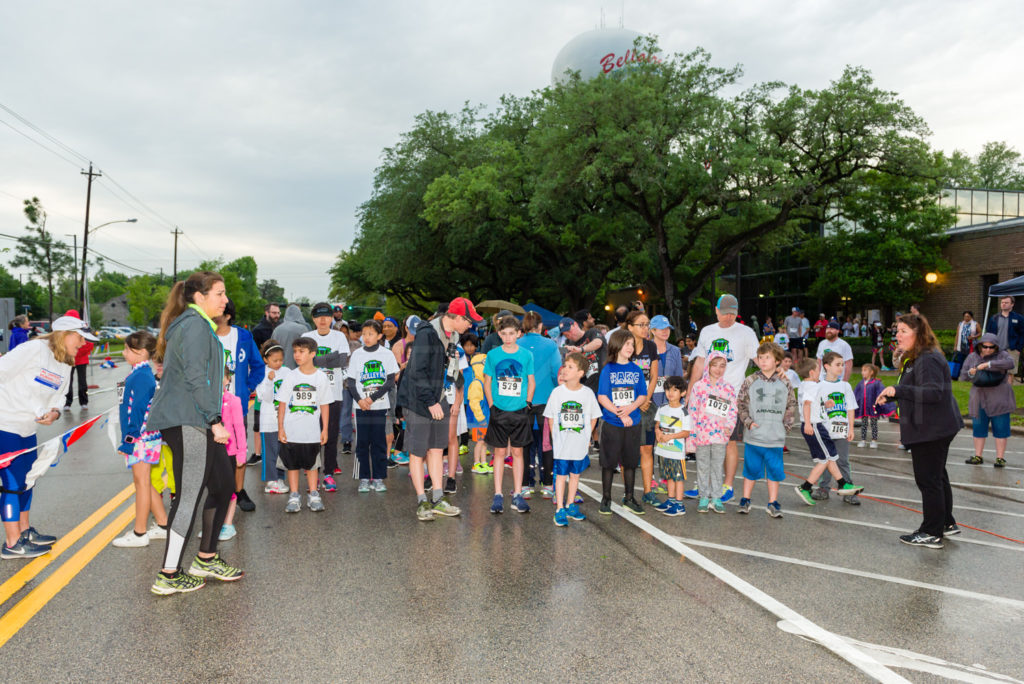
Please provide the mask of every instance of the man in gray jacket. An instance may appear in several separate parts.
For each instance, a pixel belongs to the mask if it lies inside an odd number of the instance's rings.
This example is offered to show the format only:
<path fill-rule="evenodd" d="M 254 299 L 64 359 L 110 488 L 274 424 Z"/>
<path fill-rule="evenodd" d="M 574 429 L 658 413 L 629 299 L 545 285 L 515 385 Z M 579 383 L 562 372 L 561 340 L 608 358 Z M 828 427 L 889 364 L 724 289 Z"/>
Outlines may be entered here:
<path fill-rule="evenodd" d="M 276 341 L 280 343 L 284 351 L 284 364 L 290 369 L 294 369 L 296 365 L 293 357 L 292 342 L 311 329 L 304 319 L 298 305 L 292 304 L 287 307 L 283 320 L 274 330 L 273 336 Z"/>

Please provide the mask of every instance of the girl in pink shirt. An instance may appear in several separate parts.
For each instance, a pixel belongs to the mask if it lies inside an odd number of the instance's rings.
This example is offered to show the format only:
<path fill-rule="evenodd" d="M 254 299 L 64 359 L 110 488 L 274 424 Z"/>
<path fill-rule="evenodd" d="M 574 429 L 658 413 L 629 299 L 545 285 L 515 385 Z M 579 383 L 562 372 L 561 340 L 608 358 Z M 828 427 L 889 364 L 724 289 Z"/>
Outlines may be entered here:
<path fill-rule="evenodd" d="M 230 384 L 231 371 L 225 367 L 225 376 L 221 415 L 224 427 L 229 431 L 229 439 L 226 446 L 228 457 L 234 457 L 237 466 L 245 465 L 247 454 L 247 439 L 245 422 L 240 398 L 231 391 Z M 219 541 L 225 541 L 231 539 L 237 534 L 233 521 L 236 505 L 236 495 L 232 494 L 225 521 L 219 534 Z"/>

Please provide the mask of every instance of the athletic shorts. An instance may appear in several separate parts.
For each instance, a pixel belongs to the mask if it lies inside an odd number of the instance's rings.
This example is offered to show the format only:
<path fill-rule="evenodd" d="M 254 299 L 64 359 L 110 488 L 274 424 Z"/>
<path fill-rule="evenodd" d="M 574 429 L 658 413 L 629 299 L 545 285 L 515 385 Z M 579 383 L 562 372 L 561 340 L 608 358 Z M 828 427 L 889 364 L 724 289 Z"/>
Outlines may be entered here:
<path fill-rule="evenodd" d="M 148 441 L 140 440 L 133 443 L 134 450 L 132 454 L 125 454 L 126 460 L 126 465 L 129 469 L 137 463 L 144 463 L 153 466 L 159 463 L 161 456 L 161 450 L 162 442 L 159 438 L 154 440 Z"/>
<path fill-rule="evenodd" d="M 810 450 L 812 460 L 817 462 L 824 461 L 834 461 L 838 459 L 838 453 L 835 445 L 824 423 L 815 423 L 812 435 L 807 435 L 801 425 L 801 432 Z"/>
<path fill-rule="evenodd" d="M 734 441 L 739 442 L 743 441 L 744 427 L 742 421 L 738 420 L 731 435 L 730 436 L 729 441 Z"/>
<path fill-rule="evenodd" d="M 745 444 L 744 449 L 744 456 L 743 477 L 751 481 L 765 479 L 776 482 L 783 482 L 786 477 L 783 467 L 783 447 L 767 447 Z"/>
<path fill-rule="evenodd" d="M 805 349 L 805 339 L 801 337 L 789 337 L 789 345 L 790 349 Z"/>
<path fill-rule="evenodd" d="M 627 427 L 621 427 L 606 423 L 603 427 L 601 432 L 599 461 L 602 468 L 613 468 L 617 466 L 628 468 L 635 468 L 639 465 L 640 455 L 640 446 L 642 426 L 638 424 Z"/>
<path fill-rule="evenodd" d="M 475 427 L 470 429 L 470 437 L 472 441 L 477 442 L 484 441 L 487 430 L 487 427 Z"/>
<path fill-rule="evenodd" d="M 553 472 L 554 476 L 566 476 L 572 474 L 578 474 L 582 473 L 589 468 L 590 464 L 589 456 L 585 456 L 580 460 L 553 459 Z"/>
<path fill-rule="evenodd" d="M 660 457 L 660 470 L 663 478 L 670 481 L 677 482 L 681 482 L 685 480 L 685 466 L 683 461 L 679 459 L 668 458 L 664 457 Z"/>
<path fill-rule="evenodd" d="M 656 444 L 655 427 L 656 422 L 655 419 L 658 407 L 652 403 L 648 411 L 641 413 L 641 446 L 652 446 Z"/>
<path fill-rule="evenodd" d="M 319 443 L 294 443 L 291 442 L 279 445 L 280 451 L 280 459 L 284 465 L 286 470 L 312 470 L 316 468 L 321 446 Z"/>
<path fill-rule="evenodd" d="M 420 457 L 425 457 L 428 451 L 447 448 L 450 413 L 448 402 L 443 399 L 439 402 L 443 412 L 443 416 L 439 421 L 427 416 L 423 416 L 411 409 L 405 408 L 402 413 L 406 423 L 404 441 L 405 452 Z"/>
<path fill-rule="evenodd" d="M 525 407 L 517 411 L 505 411 L 493 405 L 491 412 L 485 439 L 486 444 L 494 448 L 505 448 L 509 446 L 520 448 L 530 446 L 533 440 L 532 433 L 533 417 Z"/>

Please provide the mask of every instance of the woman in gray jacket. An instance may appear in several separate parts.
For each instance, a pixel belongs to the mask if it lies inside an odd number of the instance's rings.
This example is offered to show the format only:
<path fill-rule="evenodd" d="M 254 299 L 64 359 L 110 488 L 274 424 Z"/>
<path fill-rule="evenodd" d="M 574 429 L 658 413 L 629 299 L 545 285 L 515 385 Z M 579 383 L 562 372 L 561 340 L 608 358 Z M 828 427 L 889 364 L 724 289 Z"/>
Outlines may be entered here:
<path fill-rule="evenodd" d="M 223 278 L 215 272 L 199 271 L 173 286 L 162 314 L 156 359 L 164 365 L 160 385 L 154 397 L 147 423 L 148 430 L 159 430 L 172 452 L 173 473 L 177 484 L 177 494 L 168 517 L 168 534 L 163 567 L 151 589 L 154 594 L 163 595 L 196 590 L 204 586 L 205 576 L 224 581 L 240 580 L 244 572 L 225 563 L 217 553 L 218 538 L 234 488 L 233 464 L 225 449 L 230 435 L 220 419 L 225 373 L 225 352 L 215 333 L 216 326 L 212 319 L 223 314 L 227 301 Z M 181 562 L 185 545 L 191 532 L 200 497 L 205 488 L 207 494 L 201 522 L 203 534 L 200 549 L 188 572 L 182 571 Z"/>
<path fill-rule="evenodd" d="M 972 382 L 969 399 L 969 413 L 972 418 L 975 455 L 964 462 L 971 464 L 983 464 L 982 456 L 990 422 L 996 447 L 995 467 L 1005 467 L 1005 454 L 1010 433 L 1010 415 L 1015 409 L 1015 400 L 1008 373 L 1014 368 L 1014 361 L 1007 352 L 998 348 L 996 334 L 986 333 L 980 337 L 975 349 L 964 361 L 959 380 Z"/>

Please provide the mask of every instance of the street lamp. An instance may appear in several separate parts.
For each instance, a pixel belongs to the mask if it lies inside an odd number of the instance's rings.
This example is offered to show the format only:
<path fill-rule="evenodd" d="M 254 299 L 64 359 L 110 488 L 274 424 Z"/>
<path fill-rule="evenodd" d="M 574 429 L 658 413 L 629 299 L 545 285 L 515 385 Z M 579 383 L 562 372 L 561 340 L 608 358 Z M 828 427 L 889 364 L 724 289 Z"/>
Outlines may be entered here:
<path fill-rule="evenodd" d="M 925 281 L 930 284 L 936 283 L 938 279 L 938 273 L 930 272 L 925 275 Z"/>
<path fill-rule="evenodd" d="M 80 289 L 80 295 L 82 303 L 82 320 L 88 325 L 90 321 L 88 307 L 88 290 L 86 269 L 87 263 L 87 250 L 88 236 L 102 227 L 116 223 L 133 223 L 137 222 L 137 218 L 111 221 L 99 225 L 90 229 L 87 227 L 84 233 L 83 241 L 82 277 Z"/>

